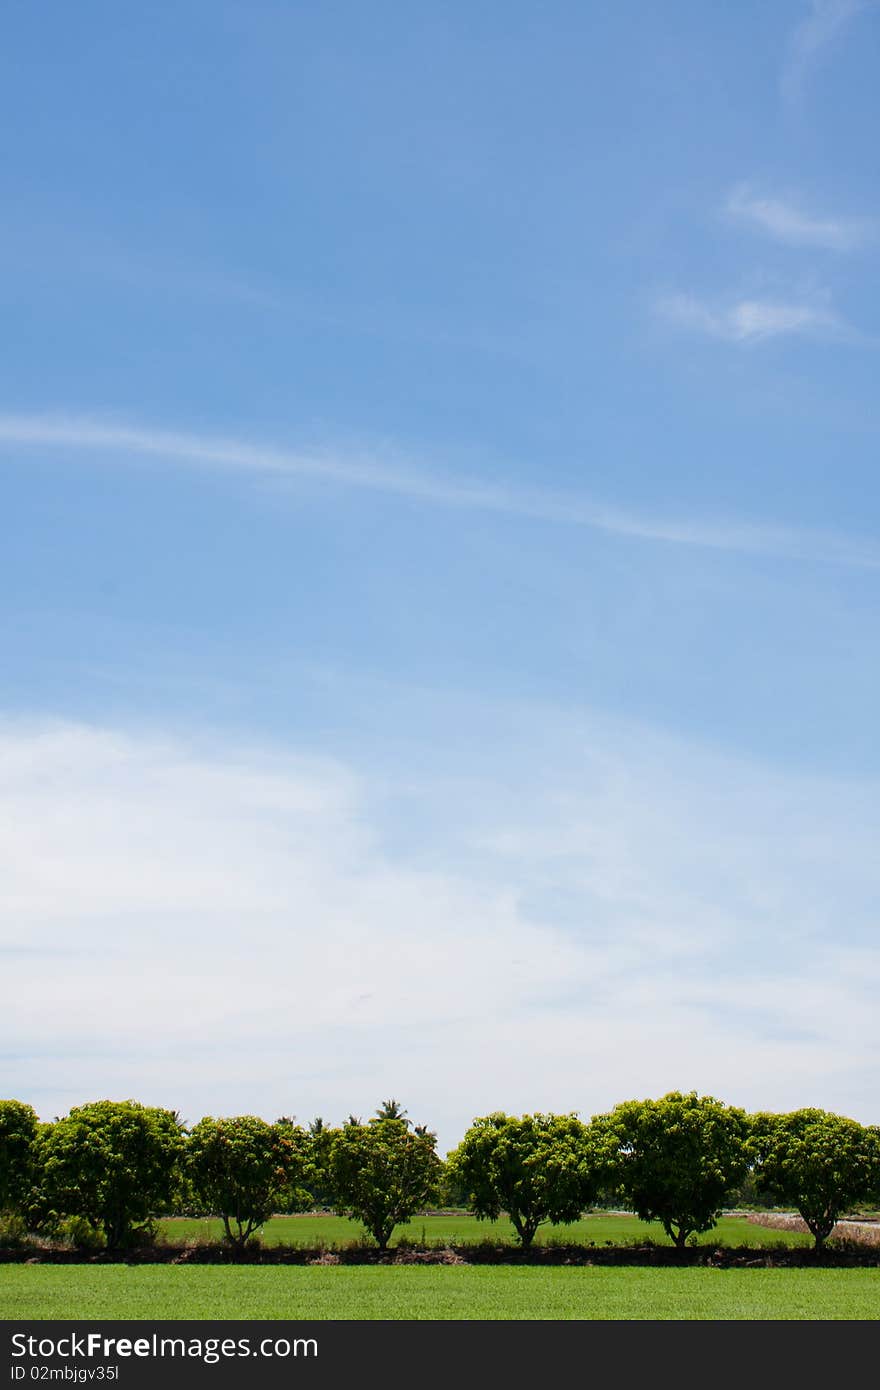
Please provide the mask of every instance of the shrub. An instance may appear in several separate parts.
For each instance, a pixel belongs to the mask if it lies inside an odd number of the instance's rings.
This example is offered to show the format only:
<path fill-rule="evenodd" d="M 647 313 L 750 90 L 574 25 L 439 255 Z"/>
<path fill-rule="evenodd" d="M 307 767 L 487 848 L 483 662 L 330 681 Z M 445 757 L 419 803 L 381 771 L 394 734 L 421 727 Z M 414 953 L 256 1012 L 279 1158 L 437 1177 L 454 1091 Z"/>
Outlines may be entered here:
<path fill-rule="evenodd" d="M 187 1151 L 187 1169 L 195 1197 L 209 1210 L 222 1216 L 226 1239 L 240 1251 L 256 1230 L 281 1204 L 291 1210 L 296 1180 L 302 1175 L 304 1164 L 304 1132 L 288 1121 L 270 1124 L 256 1116 L 245 1115 L 229 1118 L 204 1117 L 191 1131 Z"/>
<path fill-rule="evenodd" d="M 435 1199 L 443 1164 L 436 1153 L 436 1136 L 422 1126 L 411 1128 L 411 1122 L 401 1115 L 375 1117 L 365 1124 L 352 1118 L 340 1130 L 332 1131 L 330 1140 L 323 1139 L 326 1168 L 326 1180 L 334 1210 L 339 1214 L 360 1220 L 384 1251 L 396 1224 L 408 1223 L 413 1215 Z"/>
<path fill-rule="evenodd" d="M 28 1236 L 28 1228 L 27 1223 L 22 1216 L 17 1213 L 10 1213 L 6 1215 L 0 1215 L 0 1248 L 10 1249 L 19 1248 L 25 1244 Z"/>
<path fill-rule="evenodd" d="M 469 1205 L 479 1219 L 497 1219 L 503 1210 L 507 1213 L 524 1248 L 529 1248 L 539 1226 L 546 1221 L 553 1224 L 574 1222 L 595 1197 L 607 1166 L 601 1141 L 574 1115 L 533 1114 L 517 1117 L 498 1112 L 475 1119 L 457 1149 L 447 1158 L 450 1181 L 466 1192 Z"/>
<path fill-rule="evenodd" d="M 751 1147 L 758 1189 L 778 1202 L 795 1206 L 814 1237 L 816 1250 L 821 1249 L 841 1214 L 859 1202 L 871 1200 L 880 1188 L 880 1131 L 862 1126 L 853 1120 L 818 1109 L 807 1108 L 785 1114 L 760 1114 L 753 1117 Z"/>
<path fill-rule="evenodd" d="M 0 1214 L 20 1213 L 28 1198 L 33 1178 L 34 1148 L 39 1126 L 38 1117 L 31 1106 L 16 1100 L 0 1100 Z"/>
<path fill-rule="evenodd" d="M 146 1107 L 134 1101 L 115 1102 L 104 1100 L 73 1108 L 67 1116 L 42 1129 L 36 1146 L 41 1203 L 46 1216 L 81 1218 L 103 1236 L 108 1249 L 115 1250 L 133 1244 L 138 1238 L 138 1227 L 145 1228 L 153 1215 L 167 1208 L 170 1203 L 183 1141 L 181 1124 L 176 1114 L 168 1110 Z"/>
<path fill-rule="evenodd" d="M 617 1188 L 622 1199 L 644 1221 L 659 1221 L 678 1249 L 684 1248 L 690 1236 L 710 1229 L 716 1222 L 730 1191 L 745 1178 L 748 1168 L 746 1144 L 750 1127 L 744 1111 L 726 1105 L 712 1097 L 671 1092 L 659 1100 L 625 1101 L 608 1114 L 595 1117 L 594 1124 L 604 1130 L 616 1146 Z"/>

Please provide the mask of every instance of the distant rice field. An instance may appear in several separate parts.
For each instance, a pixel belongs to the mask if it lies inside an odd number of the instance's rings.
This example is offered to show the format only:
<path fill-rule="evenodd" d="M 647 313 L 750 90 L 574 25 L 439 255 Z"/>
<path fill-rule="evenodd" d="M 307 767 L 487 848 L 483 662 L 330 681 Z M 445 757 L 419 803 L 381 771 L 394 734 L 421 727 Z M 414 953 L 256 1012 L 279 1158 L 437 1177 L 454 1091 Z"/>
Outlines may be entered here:
<path fill-rule="evenodd" d="M 649 1240 L 666 1246 L 671 1244 L 659 1223 L 644 1223 L 633 1216 L 604 1213 L 585 1217 L 568 1225 L 541 1227 L 535 1240 L 539 1243 L 571 1243 L 604 1245 L 639 1244 Z M 420 1215 L 407 1225 L 397 1226 L 391 1241 L 392 1246 L 403 1240 L 426 1244 L 471 1244 L 486 1240 L 516 1242 L 515 1231 L 507 1218 L 495 1222 L 479 1221 L 469 1213 Z M 266 1245 L 335 1246 L 371 1238 L 360 1223 L 328 1214 L 272 1217 L 259 1231 L 260 1238 Z M 789 1229 L 771 1229 L 754 1223 L 742 1216 L 724 1216 L 712 1230 L 697 1238 L 700 1244 L 808 1247 L 814 1242 L 806 1232 Z M 221 1241 L 224 1233 L 220 1218 L 169 1218 L 160 1223 L 160 1239 L 175 1244 Z"/>

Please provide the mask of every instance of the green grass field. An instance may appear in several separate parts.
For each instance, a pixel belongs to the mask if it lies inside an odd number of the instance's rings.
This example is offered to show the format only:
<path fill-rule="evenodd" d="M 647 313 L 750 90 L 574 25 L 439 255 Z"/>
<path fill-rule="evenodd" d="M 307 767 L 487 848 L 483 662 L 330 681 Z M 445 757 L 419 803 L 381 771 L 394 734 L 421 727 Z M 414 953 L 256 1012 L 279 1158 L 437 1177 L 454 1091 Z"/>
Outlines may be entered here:
<path fill-rule="evenodd" d="M 52 1319 L 232 1319 L 332 1320 L 343 1319 L 740 1320 L 876 1319 L 880 1314 L 880 1269 L 753 1269 L 746 1270 L 573 1267 L 367 1266 L 354 1267 L 164 1266 L 5 1266 L 0 1267 L 0 1318 L 11 1320 Z"/>
<path fill-rule="evenodd" d="M 587 1217 L 568 1226 L 547 1226 L 540 1228 L 536 1240 L 540 1242 L 592 1242 L 596 1245 L 638 1243 L 650 1239 L 659 1244 L 671 1244 L 659 1224 L 641 1222 L 635 1216 L 603 1215 Z M 515 1242 L 515 1233 L 509 1221 L 481 1222 L 467 1213 L 452 1215 L 429 1215 L 417 1217 L 408 1225 L 396 1227 L 391 1245 L 400 1241 L 460 1244 L 490 1240 Z M 330 1215 L 274 1217 L 262 1227 L 261 1238 L 266 1245 L 289 1244 L 312 1247 L 323 1244 L 329 1247 L 365 1238 L 366 1234 L 360 1223 Z M 770 1245 L 811 1246 L 812 1238 L 804 1233 L 773 1230 L 753 1224 L 742 1217 L 723 1217 L 714 1229 L 699 1238 L 701 1243 L 729 1245 L 747 1244 L 762 1247 Z M 222 1224 L 219 1219 L 170 1219 L 160 1223 L 161 1238 L 172 1243 L 219 1241 L 222 1237 Z"/>

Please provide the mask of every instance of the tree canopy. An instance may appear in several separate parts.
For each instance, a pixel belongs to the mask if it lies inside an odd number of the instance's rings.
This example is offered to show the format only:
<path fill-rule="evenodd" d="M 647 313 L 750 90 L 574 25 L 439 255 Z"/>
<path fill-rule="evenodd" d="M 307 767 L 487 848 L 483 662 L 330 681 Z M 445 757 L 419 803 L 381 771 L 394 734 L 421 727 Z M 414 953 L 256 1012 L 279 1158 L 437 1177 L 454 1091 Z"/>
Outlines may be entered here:
<path fill-rule="evenodd" d="M 30 1105 L 12 1099 L 0 1100 L 0 1213 L 18 1211 L 27 1198 L 32 1176 L 34 1149 L 39 1123 L 36 1113 Z"/>
<path fill-rule="evenodd" d="M 460 1143 L 447 1160 L 450 1178 L 467 1192 L 470 1207 L 480 1219 L 495 1219 L 506 1211 L 523 1246 L 529 1248 L 541 1223 L 565 1223 L 575 1221 L 595 1196 L 607 1168 L 602 1147 L 577 1115 L 529 1114 L 519 1117 L 497 1112 L 475 1119 Z"/>
<path fill-rule="evenodd" d="M 336 1213 L 360 1220 L 384 1251 L 396 1224 L 406 1223 L 435 1198 L 442 1167 L 436 1151 L 436 1135 L 421 1126 L 412 1128 L 411 1123 L 400 1115 L 378 1115 L 365 1124 L 350 1120 L 325 1143 L 326 1178 L 332 1204 Z"/>
<path fill-rule="evenodd" d="M 632 1100 L 616 1106 L 613 1111 L 594 1120 L 613 1139 L 616 1149 L 617 1186 L 623 1200 L 645 1221 L 659 1221 L 676 1246 L 682 1248 L 690 1235 L 709 1230 L 719 1218 L 729 1191 L 744 1179 L 748 1166 L 746 1143 L 750 1125 L 745 1112 L 708 1096 L 672 1092 L 657 1100 Z"/>
<path fill-rule="evenodd" d="M 853 1120 L 820 1109 L 806 1108 L 785 1114 L 759 1114 L 753 1117 L 750 1151 L 754 1161 L 756 1188 L 780 1203 L 795 1206 L 812 1234 L 817 1249 L 821 1249 L 841 1214 L 862 1200 L 875 1199 L 880 1192 L 880 1132 Z"/>
<path fill-rule="evenodd" d="M 283 1119 L 272 1125 L 252 1114 L 228 1118 L 205 1117 L 192 1128 L 187 1147 L 187 1166 L 193 1190 L 209 1211 L 222 1217 L 226 1239 L 238 1249 L 242 1249 L 253 1233 L 280 1205 L 291 1210 L 291 1194 L 305 1170 L 305 1134 L 291 1121 Z"/>
<path fill-rule="evenodd" d="M 130 1101 L 118 1102 L 102 1100 L 71 1109 L 69 1115 L 42 1129 L 36 1146 L 44 1204 L 57 1215 L 82 1217 L 103 1234 L 109 1249 L 117 1249 L 129 1243 L 136 1228 L 144 1224 L 170 1203 L 183 1144 L 182 1124 L 175 1112 Z"/>

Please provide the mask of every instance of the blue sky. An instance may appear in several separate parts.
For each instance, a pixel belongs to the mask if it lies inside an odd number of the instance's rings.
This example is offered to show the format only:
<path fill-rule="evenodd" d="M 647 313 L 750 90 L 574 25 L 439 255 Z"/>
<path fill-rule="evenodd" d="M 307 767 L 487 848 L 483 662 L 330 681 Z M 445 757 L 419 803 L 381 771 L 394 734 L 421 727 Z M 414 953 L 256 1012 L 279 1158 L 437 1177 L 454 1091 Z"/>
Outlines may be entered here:
<path fill-rule="evenodd" d="M 625 1097 L 695 1087 L 751 1107 L 819 1104 L 876 1122 L 878 928 L 880 491 L 877 487 L 880 211 L 874 170 L 880 6 L 864 0 L 787 0 L 775 5 L 322 5 L 191 3 L 136 9 L 86 1 L 46 16 L 13 3 L 0 56 L 0 624 L 0 850 L 12 892 L 0 919 L 9 1006 L 0 1025 L 6 1087 L 48 1116 L 99 1094 L 127 1095 L 200 1113 L 364 1114 L 392 1093 L 450 1142 L 485 1108 L 600 1110 Z"/>

